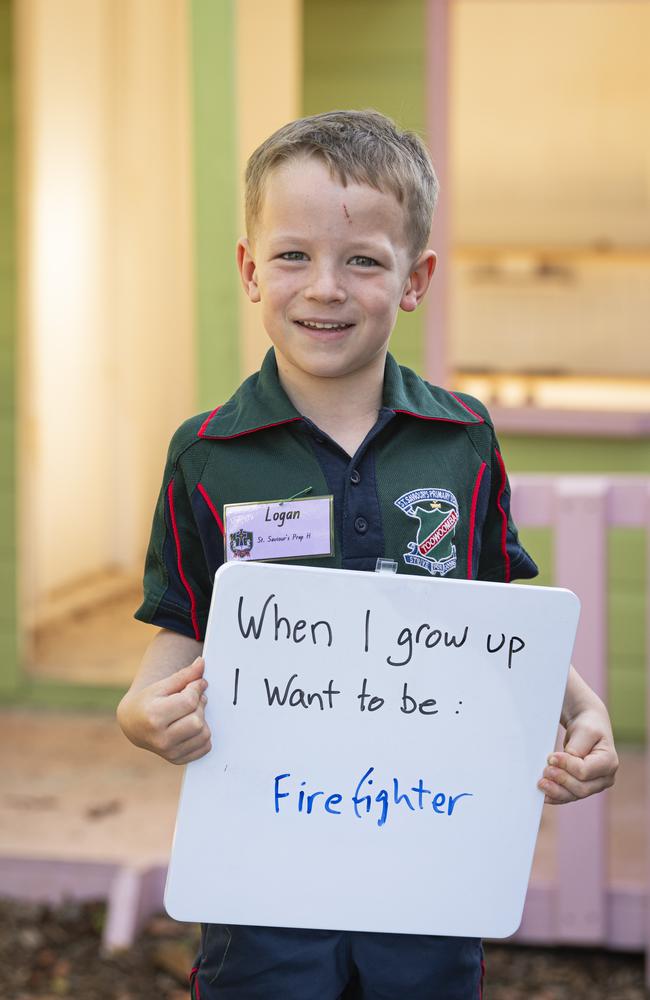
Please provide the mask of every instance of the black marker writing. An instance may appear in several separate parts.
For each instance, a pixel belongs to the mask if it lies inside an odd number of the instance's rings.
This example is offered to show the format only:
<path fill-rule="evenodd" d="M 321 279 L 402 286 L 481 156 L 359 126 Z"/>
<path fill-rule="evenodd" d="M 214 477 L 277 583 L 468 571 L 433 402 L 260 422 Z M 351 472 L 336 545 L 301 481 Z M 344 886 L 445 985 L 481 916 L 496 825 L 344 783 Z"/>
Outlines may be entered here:
<path fill-rule="evenodd" d="M 384 700 L 382 697 L 370 695 L 367 691 L 367 678 L 363 678 L 361 693 L 356 695 L 360 702 L 360 711 L 362 712 L 367 709 L 370 713 L 376 711 L 384 705 Z"/>
<path fill-rule="evenodd" d="M 435 699 L 426 699 L 418 703 L 415 698 L 408 694 L 408 685 L 405 681 L 403 688 L 402 703 L 399 710 L 405 714 L 411 714 L 417 710 L 424 715 L 431 715 L 438 714 L 438 709 L 435 707 L 437 703 Z"/>
<path fill-rule="evenodd" d="M 299 619 L 293 626 L 286 616 L 280 615 L 278 604 L 274 601 L 273 608 L 273 618 L 274 640 L 278 641 L 284 631 L 284 638 L 298 644 L 306 638 L 305 631 L 309 627 L 312 643 L 317 646 L 320 637 L 327 638 L 327 647 L 331 646 L 333 641 L 333 632 L 330 624 L 325 620 L 316 621 L 310 625 L 303 619 Z M 247 625 L 244 624 L 242 614 L 244 597 L 240 595 L 238 607 L 238 622 L 241 635 L 247 640 L 251 634 L 255 640 L 260 639 L 265 622 L 268 608 L 275 595 L 271 593 L 264 603 L 257 619 L 251 614 Z"/>
<path fill-rule="evenodd" d="M 511 669 L 513 656 L 525 647 L 525 641 L 516 635 L 509 638 L 508 647 L 508 668 Z M 501 638 L 498 644 L 492 648 L 491 641 L 493 633 L 489 633 L 486 641 L 487 651 L 492 654 L 500 651 L 504 646 L 506 642 L 506 637 L 502 632 Z"/>
<path fill-rule="evenodd" d="M 333 696 L 341 693 L 340 690 L 333 689 L 334 679 L 330 679 L 328 686 L 321 691 L 309 692 L 294 684 L 299 674 L 293 673 L 285 685 L 282 694 L 278 685 L 271 687 L 268 679 L 264 678 L 267 700 L 269 706 L 276 704 L 281 707 L 286 705 L 293 707 L 311 708 L 314 704 L 322 711 L 326 706 L 330 709 L 334 708 Z"/>
<path fill-rule="evenodd" d="M 403 628 L 397 638 L 397 646 L 406 647 L 405 658 L 401 661 L 389 656 L 385 659 L 387 663 L 394 666 L 404 666 L 409 663 L 413 655 L 414 645 L 422 644 L 428 649 L 434 648 L 442 641 L 445 648 L 461 648 L 466 642 L 469 631 L 469 626 L 465 626 L 463 632 L 459 637 L 449 632 L 431 628 L 427 623 L 423 623 L 417 629 L 414 634 L 412 629 L 408 627 Z"/>

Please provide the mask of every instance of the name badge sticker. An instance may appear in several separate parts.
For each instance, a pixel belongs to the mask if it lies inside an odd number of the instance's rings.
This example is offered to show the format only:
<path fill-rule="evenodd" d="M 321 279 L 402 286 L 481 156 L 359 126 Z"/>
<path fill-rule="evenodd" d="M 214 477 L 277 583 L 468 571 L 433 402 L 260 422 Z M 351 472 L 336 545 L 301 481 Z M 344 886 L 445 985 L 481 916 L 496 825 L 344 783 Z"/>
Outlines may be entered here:
<path fill-rule="evenodd" d="M 313 557 L 324 557 L 332 555 L 333 521 L 333 496 L 324 496 L 280 501 L 228 504 L 224 506 L 224 535 L 225 557 L 227 562 L 253 560 L 263 561 Z"/>

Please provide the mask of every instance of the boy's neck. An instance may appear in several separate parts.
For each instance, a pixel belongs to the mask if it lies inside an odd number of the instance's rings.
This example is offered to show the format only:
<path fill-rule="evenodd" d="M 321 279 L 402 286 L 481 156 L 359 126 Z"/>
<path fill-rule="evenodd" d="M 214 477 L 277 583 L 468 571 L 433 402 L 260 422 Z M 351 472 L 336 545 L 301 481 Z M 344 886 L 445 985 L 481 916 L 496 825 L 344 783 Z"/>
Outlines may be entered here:
<path fill-rule="evenodd" d="M 314 376 L 296 369 L 288 363 L 276 352 L 279 378 L 284 390 L 296 409 L 337 442 L 348 454 L 353 455 L 375 422 L 382 403 L 385 356 L 379 357 L 376 363 L 360 371 L 333 378 Z"/>

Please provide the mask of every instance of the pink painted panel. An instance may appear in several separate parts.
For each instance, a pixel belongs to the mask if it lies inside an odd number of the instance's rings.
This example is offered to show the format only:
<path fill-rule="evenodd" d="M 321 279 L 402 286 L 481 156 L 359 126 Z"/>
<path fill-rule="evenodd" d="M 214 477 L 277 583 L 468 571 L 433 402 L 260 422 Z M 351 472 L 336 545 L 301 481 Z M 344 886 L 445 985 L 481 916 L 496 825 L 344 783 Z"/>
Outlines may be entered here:
<path fill-rule="evenodd" d="M 650 490 L 646 495 L 646 545 L 647 557 L 646 561 L 647 573 L 646 597 L 647 601 L 646 612 L 646 756 L 646 783 L 650 774 L 650 740 L 648 736 L 648 725 L 650 721 Z M 645 933 L 646 965 L 646 986 L 650 989 L 650 907 L 647 902 L 648 892 L 646 885 L 646 907 L 644 927 Z M 647 850 L 650 849 L 650 838 L 648 834 L 650 827 L 650 789 L 646 788 L 646 840 Z M 650 858 L 646 857 L 646 865 L 650 863 Z"/>
<path fill-rule="evenodd" d="M 138 914 L 138 928 L 142 927 L 151 916 L 163 910 L 163 900 L 167 871 L 167 867 L 159 865 L 150 868 L 142 873 L 142 889 L 140 901 L 140 908 Z"/>
<path fill-rule="evenodd" d="M 582 609 L 573 662 L 590 687 L 602 697 L 606 696 L 607 647 L 606 616 L 606 544 L 607 506 L 609 491 L 606 481 L 591 478 L 582 480 L 559 480 L 556 489 L 555 573 L 557 585 L 573 590 L 581 600 Z M 577 943 L 596 943 L 604 939 L 606 928 L 606 880 L 607 876 L 606 801 L 603 794 L 560 808 L 558 819 L 558 856 L 557 928 L 559 939 Z"/>
<path fill-rule="evenodd" d="M 608 888 L 606 895 L 606 911 L 607 917 L 606 930 L 601 943 L 614 950 L 643 950 L 645 943 L 645 929 L 647 906 L 647 893 L 644 885 L 627 885 L 619 884 Z M 560 940 L 555 919 L 557 904 L 557 887 L 547 882 L 533 882 L 529 888 L 521 927 L 510 940 L 519 943 L 550 945 L 569 942 Z"/>
<path fill-rule="evenodd" d="M 606 477 L 602 476 L 566 476 L 556 477 L 548 475 L 516 474 L 510 477 L 512 492 L 514 517 L 518 524 L 533 527 L 550 525 L 554 523 L 555 505 L 554 499 L 556 486 L 563 490 L 601 489 L 608 488 L 609 492 L 606 508 L 606 520 L 609 525 L 642 527 L 646 524 L 647 508 L 650 496 L 650 481 L 647 476 L 635 475 Z"/>
<path fill-rule="evenodd" d="M 103 950 L 108 953 L 126 949 L 133 943 L 138 929 L 138 916 L 141 910 L 142 888 L 142 873 L 137 868 L 125 867 L 117 872 L 108 896 L 107 916 L 103 931 Z"/>
<path fill-rule="evenodd" d="M 538 435 L 542 436 L 551 434 L 586 437 L 627 438 L 649 437 L 650 431 L 650 415 L 642 411 L 637 412 L 572 410 L 561 410 L 538 407 L 506 407 L 491 404 L 490 411 L 496 426 L 501 433 L 505 432 Z"/>
<path fill-rule="evenodd" d="M 0 895 L 6 898 L 46 903 L 56 905 L 67 899 L 81 900 L 102 900 L 106 898 L 118 867 L 115 863 L 79 862 L 56 859 L 0 856 Z"/>
<path fill-rule="evenodd" d="M 650 501 L 650 482 L 647 477 L 638 476 L 618 477 L 613 479 L 608 508 L 608 523 L 620 526 L 643 527 L 647 522 L 647 512 Z"/>
<path fill-rule="evenodd" d="M 111 885 L 108 897 L 108 910 L 103 936 L 103 947 L 106 952 L 112 952 L 127 948 L 131 945 L 150 916 L 163 910 L 163 899 L 166 876 L 166 866 L 153 866 L 148 868 L 124 867 L 118 871 Z"/>
<path fill-rule="evenodd" d="M 519 525 L 523 525 L 531 527 L 548 526 L 552 523 L 554 508 L 554 497 L 553 484 L 549 477 L 517 475 L 510 477 L 512 496 L 512 502 L 511 507 L 515 521 Z"/>
<path fill-rule="evenodd" d="M 647 892 L 643 883 L 633 885 L 616 885 L 610 888 L 607 894 L 607 930 L 605 944 L 612 949 L 644 951 L 645 945 L 645 930 L 647 907 Z"/>
<path fill-rule="evenodd" d="M 556 937 L 555 920 L 555 908 L 554 904 L 555 890 L 552 883 L 544 882 L 533 882 L 529 887 L 526 898 L 522 920 L 520 927 L 511 940 L 521 943 L 530 942 L 538 942 L 553 943 Z"/>

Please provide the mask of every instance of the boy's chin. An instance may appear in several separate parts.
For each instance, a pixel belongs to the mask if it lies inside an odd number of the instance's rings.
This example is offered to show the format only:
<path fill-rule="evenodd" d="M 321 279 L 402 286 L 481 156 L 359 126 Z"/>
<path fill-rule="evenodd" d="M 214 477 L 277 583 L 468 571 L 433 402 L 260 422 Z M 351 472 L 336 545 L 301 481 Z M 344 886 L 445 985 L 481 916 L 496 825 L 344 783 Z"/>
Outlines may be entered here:
<path fill-rule="evenodd" d="M 376 367 L 379 378 L 383 378 L 386 350 L 371 357 L 357 356 L 345 356 L 342 351 L 338 355 L 332 352 L 309 358 L 296 356 L 288 357 L 280 352 L 275 347 L 279 367 L 289 369 L 299 378 L 346 379 L 361 375 Z"/>

